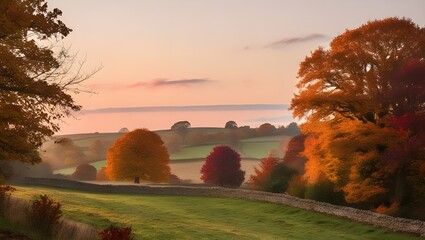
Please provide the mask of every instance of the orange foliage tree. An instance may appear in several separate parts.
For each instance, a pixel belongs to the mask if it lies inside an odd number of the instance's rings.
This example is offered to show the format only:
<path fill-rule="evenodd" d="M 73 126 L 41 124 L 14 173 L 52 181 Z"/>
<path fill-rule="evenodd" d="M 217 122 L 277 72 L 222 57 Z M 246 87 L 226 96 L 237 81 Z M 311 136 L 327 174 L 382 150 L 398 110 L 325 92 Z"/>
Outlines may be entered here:
<path fill-rule="evenodd" d="M 424 119 L 425 105 L 425 31 L 408 19 L 388 18 L 388 19 L 372 21 L 356 29 L 348 31 L 332 40 L 329 49 L 318 48 L 300 64 L 298 85 L 299 91 L 292 100 L 291 107 L 296 117 L 305 118 L 306 122 L 302 127 L 303 134 L 309 134 L 306 140 L 304 154 L 308 158 L 305 176 L 311 184 L 324 179 L 334 183 L 336 187 L 344 190 L 347 202 L 368 202 L 379 203 L 396 201 L 405 205 L 407 193 L 402 189 L 415 189 L 421 191 L 423 184 L 417 184 L 422 180 L 420 171 L 423 161 L 425 140 L 422 136 L 421 124 L 415 124 Z M 408 122 L 409 124 L 396 124 L 401 122 Z"/>
<path fill-rule="evenodd" d="M 260 163 L 259 168 L 255 167 L 254 168 L 255 175 L 251 175 L 249 181 L 248 181 L 254 188 L 262 190 L 266 190 L 269 184 L 270 178 L 271 173 L 275 167 L 276 167 L 280 160 L 279 158 L 272 156 L 270 156 L 266 158 L 262 158 Z"/>
<path fill-rule="evenodd" d="M 146 129 L 136 129 L 120 137 L 108 150 L 107 157 L 106 174 L 110 180 L 129 180 L 138 178 L 149 181 L 156 182 L 168 182 L 170 176 L 169 155 L 165 146 L 159 135 Z"/>
<path fill-rule="evenodd" d="M 0 162 L 15 160 L 30 163 L 37 163 L 41 161 L 39 154 L 36 150 L 42 145 L 46 138 L 51 136 L 59 130 L 60 120 L 69 115 L 74 111 L 79 111 L 81 107 L 76 104 L 69 91 L 80 92 L 77 85 L 86 79 L 91 75 L 79 75 L 81 68 L 77 70 L 77 74 L 72 74 L 73 65 L 75 57 L 70 55 L 67 50 L 58 46 L 59 41 L 70 34 L 71 30 L 59 19 L 63 12 L 57 8 L 49 10 L 46 0 L 1 0 L 0 5 L 0 112 Z"/>

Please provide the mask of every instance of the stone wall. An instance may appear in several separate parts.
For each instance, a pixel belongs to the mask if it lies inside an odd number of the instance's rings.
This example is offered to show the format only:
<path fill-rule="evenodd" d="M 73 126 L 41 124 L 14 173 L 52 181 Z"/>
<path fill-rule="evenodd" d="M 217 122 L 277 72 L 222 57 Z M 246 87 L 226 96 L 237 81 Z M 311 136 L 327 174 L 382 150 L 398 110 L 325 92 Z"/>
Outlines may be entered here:
<path fill-rule="evenodd" d="M 65 188 L 91 192 L 108 193 L 150 194 L 163 195 L 196 196 L 202 196 L 244 199 L 262 201 L 281 204 L 336 216 L 350 219 L 355 221 L 393 230 L 394 231 L 405 232 L 414 234 L 425 237 L 425 222 L 416 220 L 393 217 L 372 212 L 348 207 L 332 205 L 331 204 L 293 197 L 287 194 L 279 194 L 249 190 L 214 187 L 201 187 L 183 186 L 161 185 L 150 186 L 140 185 L 102 185 L 58 179 L 38 178 L 26 178 L 26 184 L 50 186 Z"/>

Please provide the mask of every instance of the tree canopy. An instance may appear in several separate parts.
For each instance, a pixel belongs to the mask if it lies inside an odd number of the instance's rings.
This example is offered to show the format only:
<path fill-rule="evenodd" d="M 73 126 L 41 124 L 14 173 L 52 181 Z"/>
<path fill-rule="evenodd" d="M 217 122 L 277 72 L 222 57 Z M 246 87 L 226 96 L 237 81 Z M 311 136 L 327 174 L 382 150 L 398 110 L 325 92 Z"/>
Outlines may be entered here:
<path fill-rule="evenodd" d="M 231 120 L 231 121 L 226 122 L 225 127 L 227 129 L 237 129 L 238 127 L 236 122 Z"/>
<path fill-rule="evenodd" d="M 403 115 L 406 111 L 404 106 L 409 105 L 415 109 L 423 111 L 423 87 L 421 96 L 413 98 L 408 96 L 419 85 L 409 83 L 409 80 L 401 80 L 400 75 L 404 73 L 403 69 L 414 63 L 423 64 L 425 60 L 425 31 L 410 20 L 393 18 L 373 21 L 353 30 L 348 30 L 343 34 L 333 39 L 328 50 L 318 48 L 300 64 L 298 76 L 300 80 L 298 84 L 299 92 L 292 100 L 291 108 L 294 112 L 294 117 L 307 117 L 313 120 L 325 120 L 331 118 L 343 117 L 378 124 L 382 123 L 381 119 L 390 115 Z M 399 97 L 395 97 L 393 93 L 401 90 L 405 92 Z"/>
<path fill-rule="evenodd" d="M 213 148 L 211 153 L 207 156 L 204 164 L 201 169 L 201 179 L 206 183 L 219 186 L 239 187 L 243 182 L 245 178 L 245 172 L 241 170 L 241 159 L 239 154 L 231 148 L 227 146 L 217 146 Z"/>
<path fill-rule="evenodd" d="M 108 149 L 107 156 L 106 174 L 110 180 L 131 180 L 137 178 L 154 182 L 168 182 L 170 176 L 169 155 L 165 146 L 159 135 L 146 129 L 137 129 L 122 136 Z"/>
<path fill-rule="evenodd" d="M 356 29 L 347 31 L 332 41 L 329 49 L 318 48 L 300 64 L 298 88 L 299 92 L 292 100 L 291 107 L 295 116 L 306 120 L 301 129 L 306 136 L 304 154 L 307 159 L 305 176 L 311 184 L 329 181 L 338 189 L 343 189 L 347 202 L 370 203 L 374 206 L 396 202 L 402 207 L 414 208 L 416 204 L 425 203 L 425 170 L 425 139 L 425 29 L 419 27 L 409 19 L 389 18 L 369 22 Z"/>
<path fill-rule="evenodd" d="M 59 18 L 63 13 L 58 9 L 49 10 L 46 0 L 1 0 L 0 5 L 0 113 L 0 161 L 15 160 L 32 163 L 38 163 L 40 159 L 37 149 L 45 139 L 59 130 L 59 121 L 64 117 L 70 115 L 72 111 L 78 111 L 81 107 L 75 103 L 71 95 L 66 92 L 69 90 L 79 91 L 72 87 L 84 80 L 88 77 L 77 74 L 71 77 L 72 58 L 65 49 L 57 47 L 56 43 L 73 31 L 65 25 Z"/>

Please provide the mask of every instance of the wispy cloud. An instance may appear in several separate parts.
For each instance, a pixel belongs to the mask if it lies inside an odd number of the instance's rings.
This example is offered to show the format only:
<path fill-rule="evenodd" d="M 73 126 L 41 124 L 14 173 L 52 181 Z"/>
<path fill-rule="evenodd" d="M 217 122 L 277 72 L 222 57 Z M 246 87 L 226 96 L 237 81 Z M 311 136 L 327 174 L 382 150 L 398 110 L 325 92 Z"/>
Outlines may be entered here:
<path fill-rule="evenodd" d="M 159 78 L 161 79 L 153 79 L 155 80 L 145 82 L 145 81 L 136 82 L 128 84 L 121 83 L 105 84 L 94 84 L 89 87 L 96 89 L 100 88 L 105 89 L 123 89 L 146 88 L 151 88 L 174 87 L 179 87 L 196 86 L 203 85 L 208 83 L 215 82 L 206 78 L 181 79 L 174 79 L 172 80 Z"/>
<path fill-rule="evenodd" d="M 112 108 L 105 108 L 88 110 L 84 110 L 81 112 L 85 114 L 94 113 L 117 113 L 140 112 L 177 112 L 188 111 L 192 112 L 211 111 L 264 111 L 271 110 L 284 111 L 288 109 L 289 105 L 283 104 L 242 104 L 240 105 L 208 105 L 186 106 L 162 106 L 140 107 L 134 107 Z"/>
<path fill-rule="evenodd" d="M 315 33 L 316 34 L 312 34 L 304 36 L 299 37 L 285 38 L 260 47 L 252 46 L 245 46 L 244 49 L 246 51 L 258 49 L 276 49 L 283 48 L 289 45 L 302 43 L 312 41 L 316 41 L 326 39 L 327 37 L 326 35 Z"/>
<path fill-rule="evenodd" d="M 194 78 L 196 79 L 181 79 L 175 80 L 161 79 L 157 79 L 148 84 L 149 86 L 153 87 L 157 87 L 176 86 L 181 86 L 200 85 L 205 84 L 210 82 L 212 81 L 208 79 L 198 78 L 200 79 Z"/>
<path fill-rule="evenodd" d="M 269 44 L 264 47 L 266 48 L 280 48 L 285 47 L 292 44 L 302 43 L 312 41 L 324 39 L 326 38 L 326 35 L 315 33 L 317 34 L 311 34 L 306 36 L 289 38 L 285 38 L 275 42 Z"/>

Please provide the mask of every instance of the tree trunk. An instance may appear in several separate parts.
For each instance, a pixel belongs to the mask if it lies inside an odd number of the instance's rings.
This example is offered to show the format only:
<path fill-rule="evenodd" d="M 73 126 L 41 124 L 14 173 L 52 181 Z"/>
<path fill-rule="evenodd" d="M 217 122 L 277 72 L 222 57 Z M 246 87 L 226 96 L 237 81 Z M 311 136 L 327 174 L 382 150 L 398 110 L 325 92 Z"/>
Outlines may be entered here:
<path fill-rule="evenodd" d="M 139 184 L 140 182 L 140 177 L 135 177 L 134 182 L 134 183 Z"/>

